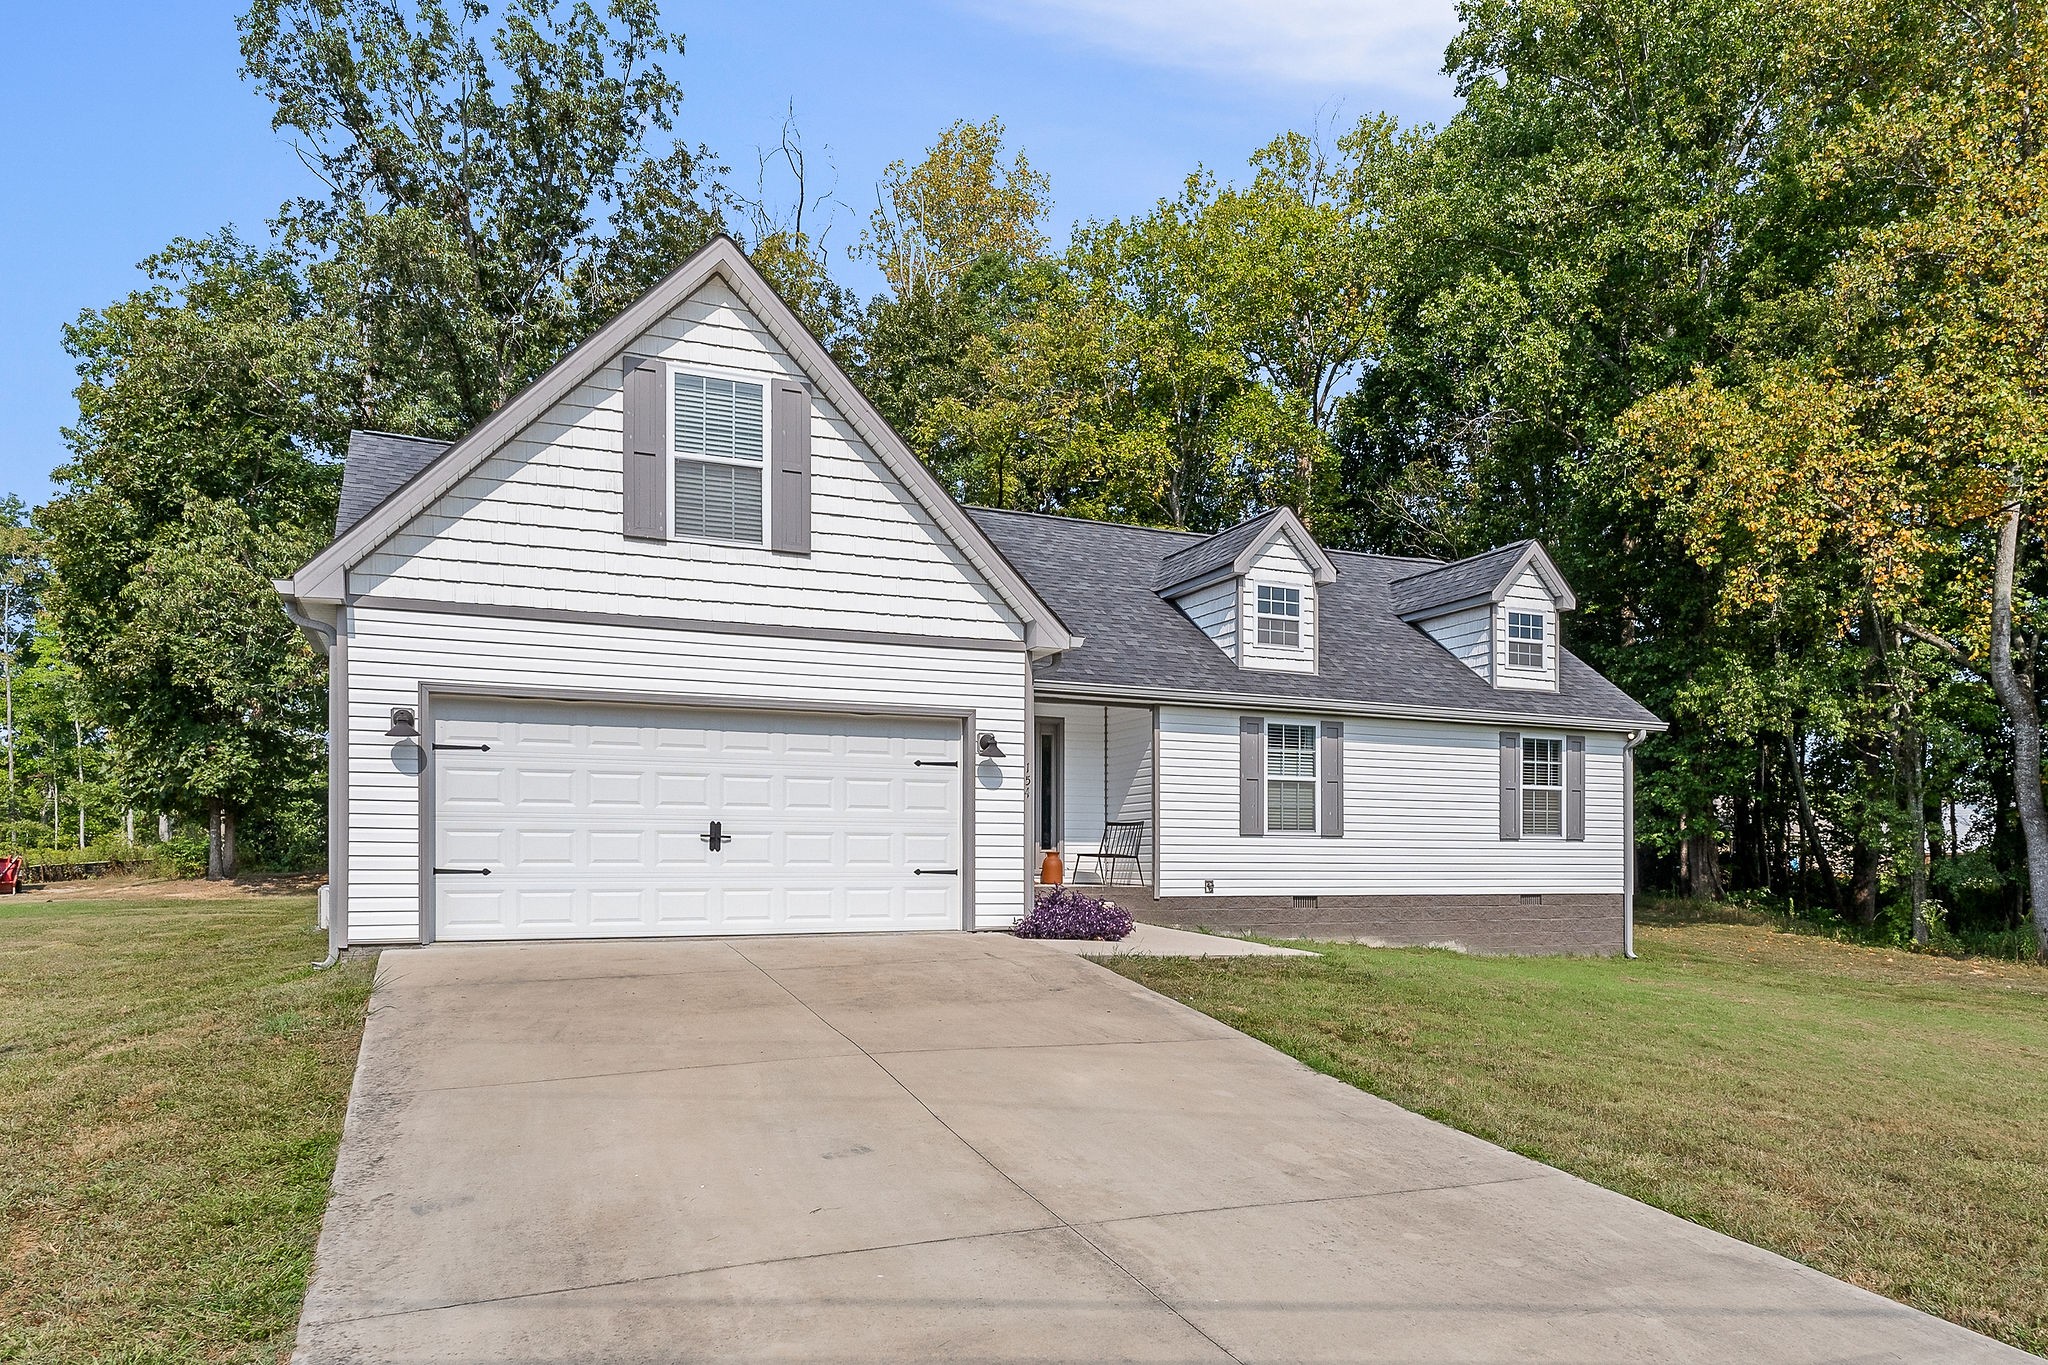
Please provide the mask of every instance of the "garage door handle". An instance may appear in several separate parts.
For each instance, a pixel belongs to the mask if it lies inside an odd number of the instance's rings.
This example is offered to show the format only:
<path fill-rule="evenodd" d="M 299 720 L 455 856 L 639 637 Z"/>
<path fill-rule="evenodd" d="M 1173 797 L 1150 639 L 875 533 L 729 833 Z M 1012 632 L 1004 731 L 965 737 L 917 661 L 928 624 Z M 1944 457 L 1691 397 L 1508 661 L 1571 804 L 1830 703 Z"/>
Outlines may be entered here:
<path fill-rule="evenodd" d="M 913 869 L 913 875 L 959 875 L 959 869 L 920 869 Z"/>
<path fill-rule="evenodd" d="M 450 750 L 475 751 L 486 752 L 490 751 L 490 744 L 434 743 L 432 747 L 435 751 Z"/>
<path fill-rule="evenodd" d="M 914 766 L 934 766 L 959 767 L 958 761 L 914 760 Z"/>
<path fill-rule="evenodd" d="M 487 876 L 491 875 L 491 870 L 487 868 L 449 868 L 436 867 L 431 870 L 435 875 L 476 875 Z"/>

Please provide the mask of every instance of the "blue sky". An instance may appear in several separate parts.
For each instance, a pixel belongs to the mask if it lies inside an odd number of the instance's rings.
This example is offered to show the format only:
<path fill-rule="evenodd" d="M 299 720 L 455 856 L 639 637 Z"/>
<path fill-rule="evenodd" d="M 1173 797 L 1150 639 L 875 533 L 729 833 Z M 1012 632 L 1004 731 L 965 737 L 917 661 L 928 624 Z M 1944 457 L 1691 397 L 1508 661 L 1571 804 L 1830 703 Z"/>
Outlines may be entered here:
<path fill-rule="evenodd" d="M 843 210 L 830 241 L 841 249 L 855 238 L 882 168 L 894 158 L 912 159 L 952 119 L 1003 116 L 1012 140 L 1052 177 L 1057 238 L 1075 219 L 1126 215 L 1173 191 L 1198 162 L 1235 175 L 1250 151 L 1284 129 L 1386 109 L 1408 120 L 1441 121 L 1454 107 L 1440 54 L 1455 25 L 1453 0 L 922 0 L 875 5 L 763 0 L 738 5 L 666 2 L 666 21 L 687 36 L 687 53 L 673 67 L 687 93 L 680 133 L 708 144 L 749 183 L 757 147 L 773 143 L 791 101 L 807 144 L 830 151 Z M 65 322 L 138 286 L 136 262 L 172 238 L 235 224 L 256 237 L 281 201 L 310 187 L 289 146 L 268 128 L 269 108 L 238 78 L 234 3 L 71 3 L 18 10 L 0 61 L 0 255 L 10 266 L 0 297 L 0 489 L 41 501 L 63 452 L 60 428 L 74 417 L 72 367 L 60 340 Z M 865 294 L 876 286 L 872 272 L 840 256 L 834 267 Z"/>

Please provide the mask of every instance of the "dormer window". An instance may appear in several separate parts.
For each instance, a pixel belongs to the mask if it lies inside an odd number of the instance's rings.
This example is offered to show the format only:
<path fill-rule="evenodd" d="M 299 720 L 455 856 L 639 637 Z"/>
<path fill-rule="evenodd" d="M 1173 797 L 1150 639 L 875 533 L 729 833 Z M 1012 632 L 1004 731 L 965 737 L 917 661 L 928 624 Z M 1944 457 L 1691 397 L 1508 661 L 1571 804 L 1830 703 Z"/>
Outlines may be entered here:
<path fill-rule="evenodd" d="M 1510 667 L 1541 670 L 1545 667 L 1545 650 L 1544 646 L 1545 624 L 1542 614 L 1509 610 L 1507 614 L 1507 662 Z"/>
<path fill-rule="evenodd" d="M 1301 646 L 1302 595 L 1300 588 L 1262 584 L 1257 586 L 1256 613 L 1257 642 L 1262 646 L 1297 649 Z"/>

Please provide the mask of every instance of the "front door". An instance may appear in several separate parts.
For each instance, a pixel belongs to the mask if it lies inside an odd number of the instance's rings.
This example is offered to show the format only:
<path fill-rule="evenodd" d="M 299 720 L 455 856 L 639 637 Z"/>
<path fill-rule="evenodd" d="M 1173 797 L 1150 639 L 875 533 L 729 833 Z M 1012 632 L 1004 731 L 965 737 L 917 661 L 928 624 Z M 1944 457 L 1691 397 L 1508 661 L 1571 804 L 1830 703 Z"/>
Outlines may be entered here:
<path fill-rule="evenodd" d="M 1063 844 L 1063 724 L 1057 721 L 1041 721 L 1037 727 L 1036 799 L 1034 813 L 1038 849 L 1057 848 Z"/>

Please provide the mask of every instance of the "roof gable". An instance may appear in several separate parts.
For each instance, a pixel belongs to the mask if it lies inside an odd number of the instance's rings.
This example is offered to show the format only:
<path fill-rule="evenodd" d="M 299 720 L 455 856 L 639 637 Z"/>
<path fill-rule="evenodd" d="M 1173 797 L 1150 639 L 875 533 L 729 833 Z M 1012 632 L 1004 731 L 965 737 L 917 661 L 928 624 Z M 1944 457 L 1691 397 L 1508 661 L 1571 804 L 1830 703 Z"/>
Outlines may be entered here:
<path fill-rule="evenodd" d="M 721 235 L 463 437 L 431 455 L 419 448 L 429 443 L 374 434 L 362 449 L 374 457 L 359 486 L 360 499 L 344 501 L 353 516 L 338 525 L 337 539 L 279 588 L 301 602 L 341 602 L 347 594 L 347 573 L 571 393 L 617 361 L 636 340 L 715 278 L 731 291 L 865 443 L 946 538 L 1025 623 L 1027 643 L 1034 650 L 1068 650 L 1080 642 L 905 445 L 729 238 Z"/>
<path fill-rule="evenodd" d="M 1338 569 L 1290 509 L 1282 507 L 1193 542 L 1161 559 L 1153 586 L 1161 595 L 1169 597 L 1221 577 L 1239 577 L 1249 572 L 1262 551 L 1278 537 L 1285 535 L 1308 565 L 1318 586 L 1335 580 Z"/>
<path fill-rule="evenodd" d="M 1541 545 L 1533 540 L 1525 540 L 1403 577 L 1392 583 L 1392 605 L 1402 619 L 1413 621 L 1474 605 L 1502 600 L 1526 571 L 1534 570 L 1561 612 L 1576 609 L 1576 597 Z"/>

